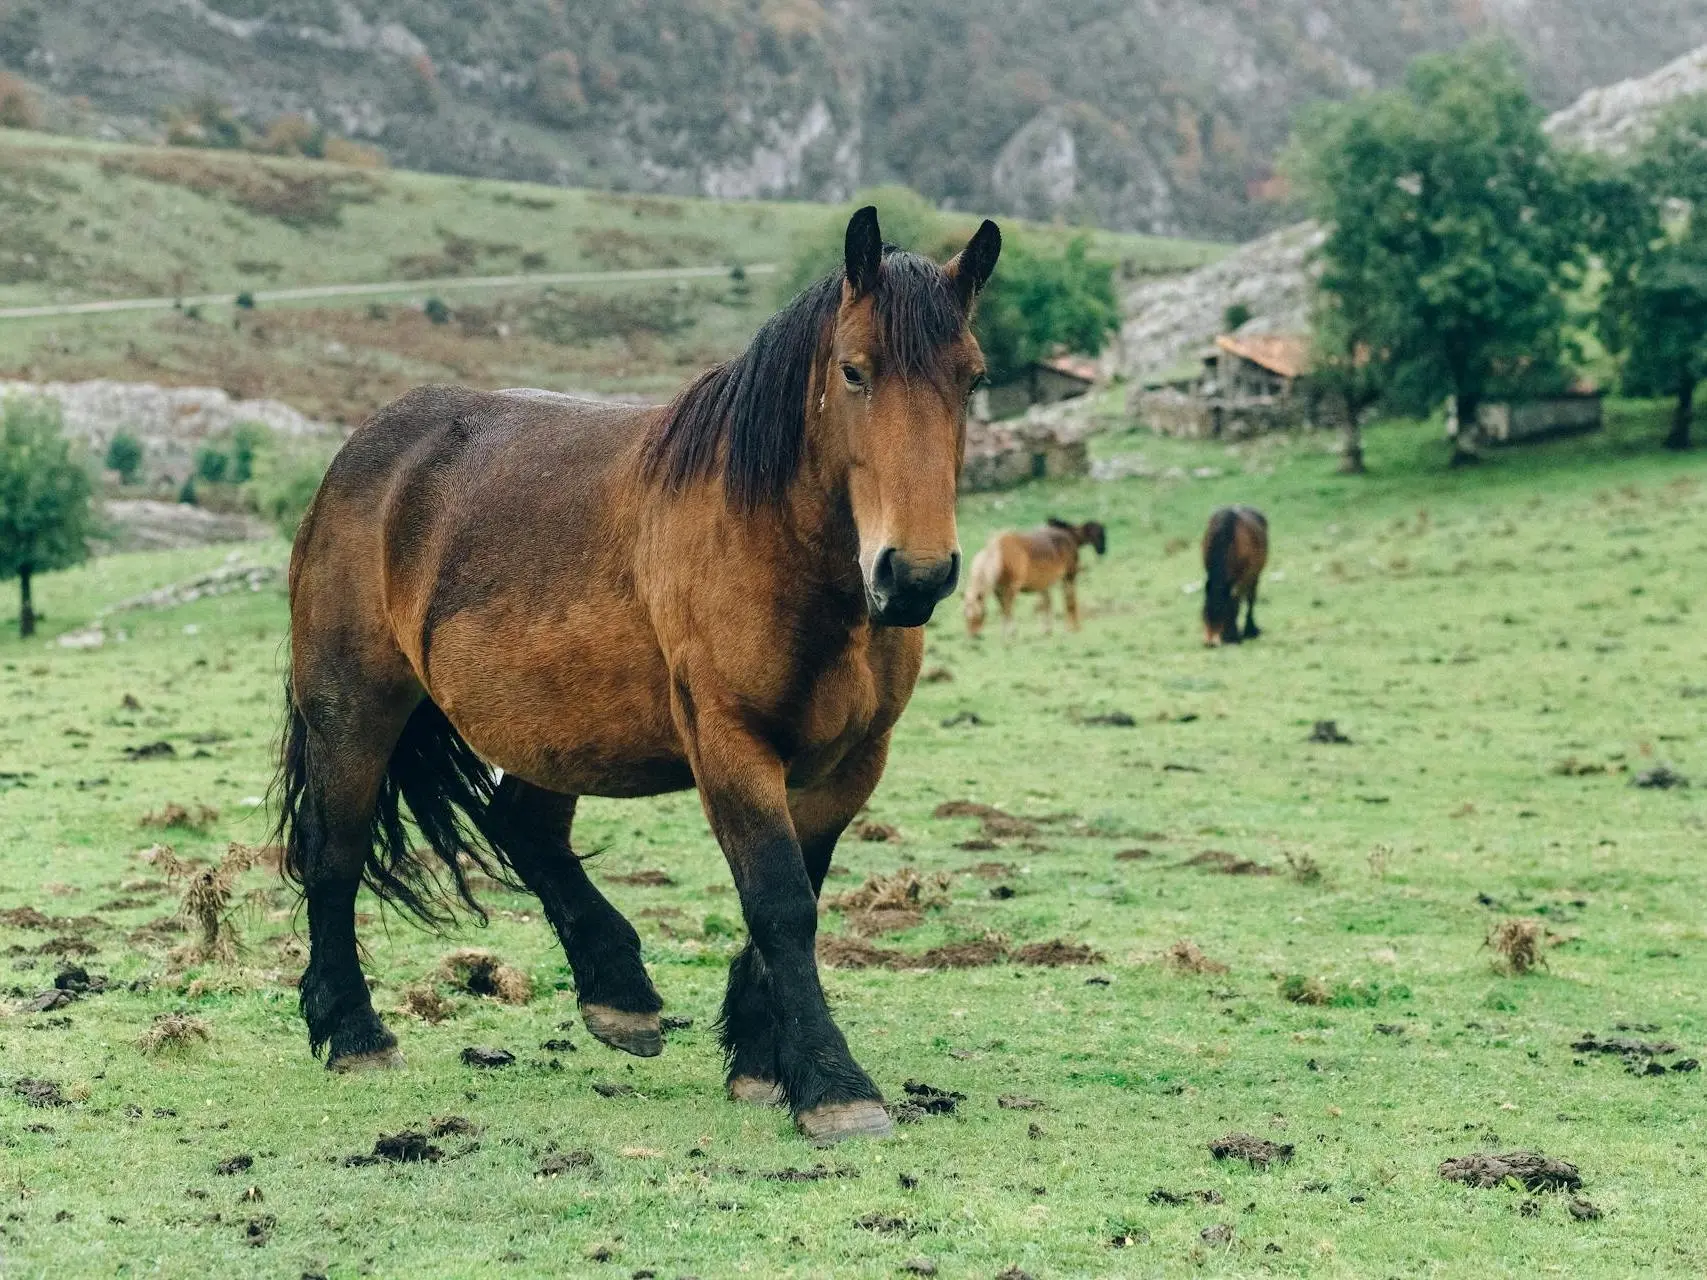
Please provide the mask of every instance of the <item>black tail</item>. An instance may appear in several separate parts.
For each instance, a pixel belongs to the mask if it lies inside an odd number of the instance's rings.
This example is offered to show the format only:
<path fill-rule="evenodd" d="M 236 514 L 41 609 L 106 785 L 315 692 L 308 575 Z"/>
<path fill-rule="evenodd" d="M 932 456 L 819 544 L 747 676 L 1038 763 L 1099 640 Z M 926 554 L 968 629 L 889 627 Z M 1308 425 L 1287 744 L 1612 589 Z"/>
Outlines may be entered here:
<path fill-rule="evenodd" d="M 1203 617 L 1206 627 L 1220 633 L 1233 624 L 1237 607 L 1233 597 L 1232 555 L 1238 522 L 1237 512 L 1229 506 L 1218 510 L 1211 516 L 1206 538 L 1204 556 L 1207 575 L 1204 594 Z"/>
<path fill-rule="evenodd" d="M 474 897 L 468 879 L 471 868 L 514 888 L 518 885 L 503 849 L 505 838 L 492 802 L 497 784 L 490 767 L 475 754 L 436 705 L 424 699 L 411 715 L 389 761 L 372 820 L 371 850 L 363 866 L 363 881 L 377 897 L 404 910 L 431 928 L 451 925 L 458 901 L 485 922 L 486 914 Z M 287 723 L 275 788 L 279 815 L 274 841 L 284 847 L 284 875 L 300 886 L 313 877 L 313 861 L 324 850 L 323 826 L 309 782 L 311 768 L 309 727 L 286 682 Z M 416 829 L 446 873 L 450 884 L 412 848 L 402 812 L 405 803 Z"/>

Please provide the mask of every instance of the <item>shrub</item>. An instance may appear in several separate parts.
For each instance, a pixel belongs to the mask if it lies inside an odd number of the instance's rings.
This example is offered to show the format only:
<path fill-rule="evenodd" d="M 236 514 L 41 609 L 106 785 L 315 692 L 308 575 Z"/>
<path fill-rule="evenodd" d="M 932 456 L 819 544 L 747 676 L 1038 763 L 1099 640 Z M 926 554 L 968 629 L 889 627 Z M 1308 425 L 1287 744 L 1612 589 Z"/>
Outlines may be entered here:
<path fill-rule="evenodd" d="M 256 455 L 265 445 L 270 435 L 269 429 L 262 423 L 239 423 L 233 431 L 231 455 L 232 466 L 230 479 L 237 484 L 244 484 L 253 479 Z"/>
<path fill-rule="evenodd" d="M 251 503 L 258 514 L 274 524 L 285 539 L 293 539 L 300 524 L 314 498 L 330 459 L 329 451 L 317 444 L 309 445 L 294 442 L 287 448 L 275 440 L 255 458 L 255 473 L 249 489 Z"/>
<path fill-rule="evenodd" d="M 424 313 L 429 321 L 436 325 L 443 325 L 448 323 L 451 318 L 451 311 L 447 304 L 437 296 L 427 298 L 423 306 Z"/>
<path fill-rule="evenodd" d="M 1242 303 L 1233 303 L 1226 307 L 1223 316 L 1223 327 L 1229 333 L 1238 330 L 1251 319 L 1251 312 L 1249 307 Z"/>
<path fill-rule="evenodd" d="M 0 127 L 19 129 L 38 129 L 42 122 L 40 108 L 34 93 L 26 82 L 14 75 L 0 71 Z"/>
<path fill-rule="evenodd" d="M 230 458 L 226 453 L 211 447 L 204 447 L 198 452 L 196 462 L 196 476 L 210 484 L 224 483 L 230 468 Z"/>
<path fill-rule="evenodd" d="M 104 460 L 105 468 L 118 473 L 125 484 L 134 483 L 144 458 L 143 446 L 135 437 L 127 433 L 115 433 L 110 442 Z"/>

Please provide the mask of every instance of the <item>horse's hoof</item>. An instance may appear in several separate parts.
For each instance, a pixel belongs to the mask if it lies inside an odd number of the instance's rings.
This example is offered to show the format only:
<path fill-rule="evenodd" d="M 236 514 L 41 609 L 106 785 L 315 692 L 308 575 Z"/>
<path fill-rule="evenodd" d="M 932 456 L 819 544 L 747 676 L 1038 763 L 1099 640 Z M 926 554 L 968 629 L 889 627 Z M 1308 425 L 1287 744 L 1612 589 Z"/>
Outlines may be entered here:
<path fill-rule="evenodd" d="M 826 1104 L 797 1116 L 797 1126 L 802 1133 L 817 1144 L 825 1145 L 854 1137 L 888 1137 L 893 1131 L 892 1121 L 880 1101 L 861 1100 L 849 1102 Z"/>
<path fill-rule="evenodd" d="M 600 1005 L 582 1005 L 581 1010 L 583 1021 L 589 1033 L 608 1046 L 639 1057 L 658 1056 L 664 1047 L 659 1014 L 627 1012 Z"/>
<path fill-rule="evenodd" d="M 728 1082 L 728 1096 L 734 1102 L 759 1106 L 782 1106 L 786 1104 L 786 1099 L 779 1083 L 751 1076 L 738 1076 Z"/>
<path fill-rule="evenodd" d="M 353 1073 L 402 1069 L 406 1064 L 405 1057 L 394 1046 L 363 1053 L 341 1055 L 329 1060 L 327 1066 L 330 1071 L 341 1073 Z"/>

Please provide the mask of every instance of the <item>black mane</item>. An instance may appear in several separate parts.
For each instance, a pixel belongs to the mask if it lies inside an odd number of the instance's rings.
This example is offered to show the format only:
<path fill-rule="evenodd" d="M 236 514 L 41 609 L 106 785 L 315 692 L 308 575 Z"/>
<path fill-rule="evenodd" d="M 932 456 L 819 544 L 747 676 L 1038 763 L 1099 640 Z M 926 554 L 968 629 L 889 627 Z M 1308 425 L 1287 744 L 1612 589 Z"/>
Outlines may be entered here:
<path fill-rule="evenodd" d="M 674 399 L 647 447 L 647 474 L 673 490 L 722 470 L 727 496 L 733 506 L 748 511 L 782 502 L 796 477 L 804 451 L 809 391 L 823 345 L 828 341 L 842 295 L 845 273 L 841 269 L 810 286 L 762 326 L 741 355 L 704 373 Z M 949 277 L 931 259 L 886 247 L 873 303 L 883 366 L 909 380 L 920 379 L 942 387 L 948 381 L 947 350 L 967 321 Z"/>

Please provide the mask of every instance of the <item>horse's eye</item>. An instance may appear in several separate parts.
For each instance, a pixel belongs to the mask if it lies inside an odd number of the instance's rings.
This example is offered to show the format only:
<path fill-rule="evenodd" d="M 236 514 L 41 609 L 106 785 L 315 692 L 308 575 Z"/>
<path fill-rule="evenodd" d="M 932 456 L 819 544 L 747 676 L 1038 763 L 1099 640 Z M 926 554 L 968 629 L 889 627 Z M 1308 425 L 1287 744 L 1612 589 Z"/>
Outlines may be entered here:
<path fill-rule="evenodd" d="M 862 388 L 865 384 L 865 380 L 861 371 L 855 366 L 846 362 L 840 366 L 842 375 L 851 388 Z"/>
<path fill-rule="evenodd" d="M 975 392 L 988 386 L 988 378 L 985 373 L 981 372 L 973 377 L 969 386 L 969 392 Z"/>

